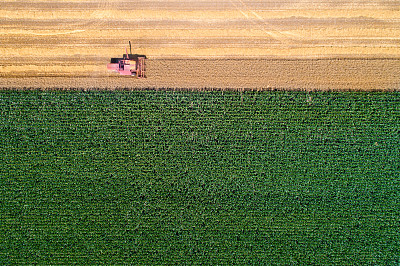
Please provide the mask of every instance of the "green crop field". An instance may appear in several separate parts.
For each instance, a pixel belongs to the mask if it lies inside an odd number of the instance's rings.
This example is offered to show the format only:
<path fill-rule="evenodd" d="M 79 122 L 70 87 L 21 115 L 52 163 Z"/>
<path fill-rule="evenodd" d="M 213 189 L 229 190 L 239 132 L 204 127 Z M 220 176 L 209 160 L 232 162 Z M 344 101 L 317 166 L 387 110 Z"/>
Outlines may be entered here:
<path fill-rule="evenodd" d="M 399 265 L 400 258 L 400 92 L 304 92 L 300 91 L 226 92 L 120 91 L 116 92 L 1 91 L 0 97 L 0 264 L 180 264 L 369 264 Z"/>

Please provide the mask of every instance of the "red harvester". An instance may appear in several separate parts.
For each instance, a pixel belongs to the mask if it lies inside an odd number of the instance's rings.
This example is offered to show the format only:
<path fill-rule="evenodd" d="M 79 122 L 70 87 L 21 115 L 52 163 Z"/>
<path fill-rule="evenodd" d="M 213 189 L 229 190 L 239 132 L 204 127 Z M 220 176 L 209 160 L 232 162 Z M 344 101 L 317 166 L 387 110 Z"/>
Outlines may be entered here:
<path fill-rule="evenodd" d="M 131 48 L 131 43 L 129 40 L 130 51 L 129 55 L 126 48 L 126 54 L 123 54 L 123 58 L 111 58 L 111 62 L 107 64 L 107 69 L 113 71 L 117 72 L 121 75 L 128 75 L 135 76 L 139 78 L 146 78 L 146 61 L 147 57 L 145 55 L 133 54 L 132 55 Z"/>

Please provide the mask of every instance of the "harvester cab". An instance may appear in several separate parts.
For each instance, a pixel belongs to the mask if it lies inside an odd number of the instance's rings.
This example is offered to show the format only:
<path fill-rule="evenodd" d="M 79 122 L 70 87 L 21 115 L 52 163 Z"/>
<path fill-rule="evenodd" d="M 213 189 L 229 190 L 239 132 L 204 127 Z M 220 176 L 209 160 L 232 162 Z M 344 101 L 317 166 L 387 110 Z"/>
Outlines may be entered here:
<path fill-rule="evenodd" d="M 123 58 L 111 58 L 111 62 L 107 64 L 107 69 L 118 73 L 121 75 L 128 75 L 135 76 L 138 78 L 146 78 L 146 61 L 147 57 L 144 55 L 132 54 L 131 47 L 131 43 L 129 40 L 130 51 L 129 55 L 126 48 L 126 54 L 123 54 Z"/>

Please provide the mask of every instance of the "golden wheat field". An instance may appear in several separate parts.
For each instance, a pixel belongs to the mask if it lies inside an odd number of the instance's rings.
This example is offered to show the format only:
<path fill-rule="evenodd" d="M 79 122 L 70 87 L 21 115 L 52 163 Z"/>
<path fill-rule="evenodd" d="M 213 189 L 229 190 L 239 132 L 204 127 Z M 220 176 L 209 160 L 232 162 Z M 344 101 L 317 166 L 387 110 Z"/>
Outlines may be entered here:
<path fill-rule="evenodd" d="M 139 88 L 209 88 L 236 89 L 240 88 L 257 89 L 273 88 L 334 89 L 400 89 L 400 2 L 396 0 L 377 1 L 349 0 L 328 1 L 322 0 L 273 1 L 269 0 L 216 0 L 145 0 L 141 1 L 125 0 L 89 0 L 85 1 L 71 0 L 3 0 L 0 7 L 0 87 L 5 88 Z M 129 41 L 133 42 L 132 53 L 147 54 L 147 79 L 140 80 L 107 72 L 106 65 L 111 57 L 121 57 Z"/>

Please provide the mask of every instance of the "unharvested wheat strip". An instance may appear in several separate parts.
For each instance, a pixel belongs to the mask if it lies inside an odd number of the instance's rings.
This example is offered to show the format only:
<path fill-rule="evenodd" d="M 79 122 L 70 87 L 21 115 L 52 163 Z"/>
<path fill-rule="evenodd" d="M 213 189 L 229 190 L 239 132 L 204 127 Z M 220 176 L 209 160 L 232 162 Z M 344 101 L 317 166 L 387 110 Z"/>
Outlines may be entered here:
<path fill-rule="evenodd" d="M 153 48 L 140 48 L 135 51 L 151 56 L 149 57 L 178 56 L 182 57 L 189 56 L 265 56 L 315 57 L 322 56 L 338 56 L 342 55 L 347 56 L 351 55 L 356 56 L 364 56 L 369 57 L 373 56 L 384 57 L 400 57 L 400 49 L 397 47 L 372 47 L 358 46 L 350 47 L 346 46 L 342 47 L 337 47 L 322 46 L 318 47 L 303 47 L 287 49 L 287 48 L 224 48 L 219 47 L 215 48 L 181 48 L 177 47 Z M 95 48 L 90 49 L 78 47 L 44 48 L 39 47 L 34 49 L 22 47 L 16 48 L 9 47 L 5 48 L 0 48 L 0 56 L 3 57 L 39 57 L 43 55 L 51 54 L 55 57 L 60 56 L 90 56 L 96 54 L 101 55 L 120 56 L 113 48 Z"/>
<path fill-rule="evenodd" d="M 244 15 L 236 9 L 219 11 L 214 10 L 194 11 L 151 10 L 130 10 L 133 12 L 126 12 L 126 10 L 118 10 L 114 9 L 106 10 L 88 10 L 76 11 L 56 10 L 52 11 L 30 10 L 8 10 L 0 9 L 0 18 L 17 19 L 17 18 L 32 19 L 104 19 L 137 20 L 145 20 L 160 19 L 170 21 L 176 20 L 197 19 L 201 20 L 218 19 L 241 19 Z M 312 10 L 301 9 L 299 10 L 285 10 L 263 11 L 257 11 L 257 19 L 264 19 L 297 17 L 316 18 L 353 18 L 364 17 L 387 20 L 400 18 L 400 10 L 390 10 L 346 9 Z"/>
<path fill-rule="evenodd" d="M 74 34 L 75 37 L 88 38 L 96 37 L 119 38 L 122 36 L 130 36 L 130 38 L 148 38 L 161 37 L 166 39 L 170 38 L 172 39 L 185 37 L 186 38 L 234 37 L 265 37 L 265 32 L 261 29 L 194 29 L 189 31 L 180 29 L 132 29 L 128 30 L 124 29 L 120 30 L 116 29 L 102 30 L 93 29 L 87 30 L 83 29 L 69 30 L 32 30 L 10 29 L 6 29 L 0 30 L 0 35 L 18 35 L 22 36 L 37 35 L 42 35 L 44 36 L 49 35 L 70 34 Z"/>
<path fill-rule="evenodd" d="M 221 38 L 225 37 L 256 38 L 267 37 L 264 29 L 254 28 L 248 29 L 194 29 L 189 31 L 181 29 L 120 29 L 122 30 L 114 29 L 99 30 L 95 29 L 55 30 L 45 30 L 4 29 L 0 30 L 0 36 L 8 35 L 11 36 L 28 36 L 32 35 L 43 36 L 70 34 L 74 37 L 85 38 L 105 37 L 103 38 L 119 38 L 122 36 L 128 36 L 131 38 L 161 38 L 165 39 L 186 38 Z M 283 33 L 291 35 L 293 39 L 299 38 L 314 39 L 330 37 L 359 37 L 388 38 L 392 37 L 395 39 L 400 36 L 400 28 L 338 28 L 326 27 L 328 28 L 308 28 L 286 31 L 279 31 L 280 35 L 275 35 L 274 38 L 278 38 Z M 269 32 L 275 32 L 272 28 Z"/>

